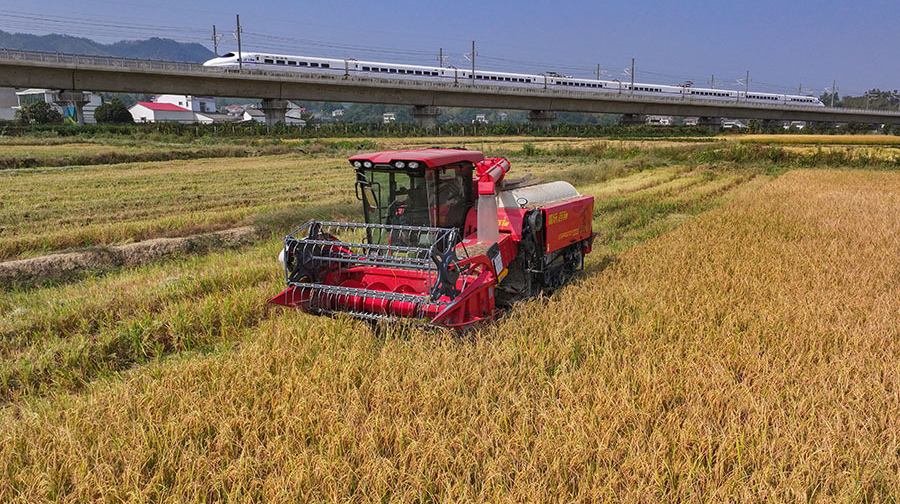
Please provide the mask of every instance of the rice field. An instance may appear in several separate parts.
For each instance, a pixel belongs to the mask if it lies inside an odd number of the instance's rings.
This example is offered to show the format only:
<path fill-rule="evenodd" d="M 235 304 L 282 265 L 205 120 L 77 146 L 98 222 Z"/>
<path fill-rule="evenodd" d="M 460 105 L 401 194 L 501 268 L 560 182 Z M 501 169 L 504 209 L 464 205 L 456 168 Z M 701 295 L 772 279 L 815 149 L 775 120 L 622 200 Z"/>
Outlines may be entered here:
<path fill-rule="evenodd" d="M 900 392 L 896 370 L 900 361 L 900 261 L 900 174 L 885 160 L 872 159 L 872 167 L 796 169 L 790 164 L 734 156 L 725 145 L 721 159 L 697 162 L 696 146 L 598 148 L 572 140 L 512 147 L 504 138 L 484 151 L 509 153 L 515 174 L 570 180 L 584 193 L 596 196 L 594 227 L 600 234 L 581 278 L 556 294 L 519 305 L 497 322 L 467 334 L 389 328 L 379 335 L 352 319 L 315 317 L 265 304 L 284 282 L 275 259 L 283 230 L 307 218 L 359 219 L 346 151 L 9 170 L 0 186 L 0 245 L 4 259 L 249 224 L 261 228 L 257 242 L 44 285 L 22 286 L 0 292 L 0 501 L 339 501 L 426 502 L 717 501 L 892 502 L 900 498 Z"/>
<path fill-rule="evenodd" d="M 739 137 L 739 141 L 743 143 L 786 144 L 841 145 L 862 145 L 866 146 L 879 145 L 900 146 L 900 136 L 870 134 L 866 135 L 836 135 L 814 134 L 756 134 Z"/>

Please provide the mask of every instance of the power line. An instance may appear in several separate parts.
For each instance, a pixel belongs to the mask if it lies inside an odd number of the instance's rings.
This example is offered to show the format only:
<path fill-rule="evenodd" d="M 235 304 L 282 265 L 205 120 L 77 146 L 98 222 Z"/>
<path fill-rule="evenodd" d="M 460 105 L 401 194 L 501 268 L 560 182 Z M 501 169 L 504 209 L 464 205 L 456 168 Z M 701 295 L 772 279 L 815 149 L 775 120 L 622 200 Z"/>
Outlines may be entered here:
<path fill-rule="evenodd" d="M 116 22 L 61 15 L 39 14 L 0 8 L 0 27 L 32 31 L 37 30 L 63 33 L 69 35 L 133 38 L 137 36 L 156 37 L 163 36 L 182 42 L 200 43 L 205 46 L 211 46 L 207 27 L 172 26 L 156 25 L 128 22 Z M 250 45 L 249 50 L 255 50 L 323 56 L 339 53 L 341 59 L 348 57 L 366 57 L 390 60 L 396 58 L 409 59 L 426 66 L 433 66 L 434 51 L 428 51 L 344 43 L 322 40 L 286 37 L 261 33 L 243 32 L 245 45 Z M 518 73 L 541 73 L 551 70 L 591 79 L 595 78 L 596 65 L 559 61 L 551 63 L 479 54 L 479 61 L 486 61 L 491 70 Z M 704 82 L 708 77 L 688 76 L 637 68 L 637 81 L 664 83 L 659 80 L 669 80 L 671 85 L 678 85 L 685 81 Z M 753 79 L 752 88 L 762 92 L 795 93 L 796 87 L 761 81 Z M 742 78 L 716 78 L 718 87 L 727 88 L 739 85 L 743 88 Z M 462 53 L 455 55 L 447 53 L 448 64 L 464 63 Z M 610 79 L 623 71 L 604 71 Z M 844 89 L 845 94 L 860 94 L 862 92 Z M 806 87 L 807 92 L 818 92 L 820 88 Z M 220 46 L 226 46 L 234 41 L 223 41 Z M 619 68 L 615 65 L 600 65 L 607 68 Z"/>
<path fill-rule="evenodd" d="M 8 17 L 32 21 L 58 23 L 70 23 L 75 22 L 86 25 L 117 29 L 126 29 L 149 30 L 171 32 L 177 32 L 194 34 L 205 30 L 205 28 L 193 27 L 183 27 L 156 25 L 151 25 L 123 22 L 107 22 L 94 19 L 44 14 L 38 14 L 16 11 L 12 11 L 0 9 L 0 14 Z"/>

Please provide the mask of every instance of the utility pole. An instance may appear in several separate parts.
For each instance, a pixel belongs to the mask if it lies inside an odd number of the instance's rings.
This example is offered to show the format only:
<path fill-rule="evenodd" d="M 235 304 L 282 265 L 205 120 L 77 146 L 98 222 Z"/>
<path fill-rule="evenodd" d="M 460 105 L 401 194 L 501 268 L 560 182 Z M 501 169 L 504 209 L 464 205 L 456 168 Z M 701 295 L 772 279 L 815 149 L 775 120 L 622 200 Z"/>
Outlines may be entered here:
<path fill-rule="evenodd" d="M 439 67 L 443 68 L 443 50 L 444 49 L 440 48 L 439 53 Z"/>
<path fill-rule="evenodd" d="M 214 24 L 212 27 L 212 39 L 214 46 L 214 53 L 217 58 L 218 56 L 218 49 L 217 51 L 218 41 L 216 31 L 216 27 Z"/>
<path fill-rule="evenodd" d="M 832 109 L 834 107 L 836 91 L 836 80 L 833 80 L 833 85 L 831 89 L 831 94 L 832 92 L 831 99 L 831 105 Z"/>
<path fill-rule="evenodd" d="M 473 83 L 474 85 L 475 79 L 475 42 L 473 39 L 472 44 L 471 60 L 472 66 L 472 77 Z"/>
<path fill-rule="evenodd" d="M 635 75 L 634 77 L 635 69 L 635 58 L 632 58 L 631 69 L 631 87 L 630 94 L 633 94 L 634 89 L 634 85 Z"/>
<path fill-rule="evenodd" d="M 745 86 L 745 100 L 747 99 L 747 95 L 749 91 L 749 70 L 746 71 Z"/>
<path fill-rule="evenodd" d="M 597 75 L 596 79 L 599 81 L 600 80 L 601 72 L 600 64 L 597 64 Z"/>
<path fill-rule="evenodd" d="M 798 94 L 801 95 L 802 95 L 802 82 L 798 87 Z"/>
<path fill-rule="evenodd" d="M 242 57 L 241 38 L 241 34 L 242 30 L 239 17 L 239 14 L 236 14 L 237 34 L 238 53 L 239 65 L 239 71 L 243 72 L 242 71 Z"/>
<path fill-rule="evenodd" d="M 715 78 L 713 73 L 711 76 L 711 89 L 714 89 L 715 87 Z"/>

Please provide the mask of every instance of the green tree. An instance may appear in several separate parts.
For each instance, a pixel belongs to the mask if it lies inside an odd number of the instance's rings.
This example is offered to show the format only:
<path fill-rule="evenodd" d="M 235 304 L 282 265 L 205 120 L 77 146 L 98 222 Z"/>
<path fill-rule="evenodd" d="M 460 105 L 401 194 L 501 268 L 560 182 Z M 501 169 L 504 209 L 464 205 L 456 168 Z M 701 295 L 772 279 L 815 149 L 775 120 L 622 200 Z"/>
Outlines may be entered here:
<path fill-rule="evenodd" d="M 58 124 L 63 122 L 63 116 L 54 108 L 49 104 L 43 101 L 38 101 L 28 105 L 24 106 L 16 112 L 18 120 L 24 124 Z"/>
<path fill-rule="evenodd" d="M 117 98 L 113 98 L 112 100 L 99 106 L 94 112 L 94 116 L 97 123 L 112 124 L 125 124 L 134 122 L 133 117 L 121 100 Z"/>
<path fill-rule="evenodd" d="M 840 96 L 835 92 L 832 93 L 828 92 L 824 92 L 819 98 L 825 105 L 830 107 L 833 104 L 834 107 L 843 107 Z"/>

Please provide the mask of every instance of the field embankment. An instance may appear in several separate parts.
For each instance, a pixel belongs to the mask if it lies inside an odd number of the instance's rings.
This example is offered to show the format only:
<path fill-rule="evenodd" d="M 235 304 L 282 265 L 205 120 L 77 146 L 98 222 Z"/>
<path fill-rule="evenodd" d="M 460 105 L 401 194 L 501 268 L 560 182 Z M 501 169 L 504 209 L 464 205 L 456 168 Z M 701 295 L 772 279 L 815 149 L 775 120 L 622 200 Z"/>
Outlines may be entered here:
<path fill-rule="evenodd" d="M 27 259 L 0 262 L 0 286 L 9 285 L 30 285 L 52 280 L 67 279 L 85 272 L 101 271 L 121 267 L 134 267 L 149 262 L 179 255 L 207 252 L 211 250 L 233 247 L 252 242 L 257 232 L 252 225 L 215 232 L 176 238 L 158 238 L 119 246 L 96 248 L 86 251 L 55 254 Z"/>
<path fill-rule="evenodd" d="M 380 339 L 352 320 L 309 317 L 296 311 L 274 312 L 249 324 L 229 325 L 239 346 L 217 345 L 219 351 L 150 363 L 113 380 L 96 381 L 78 395 L 59 394 L 9 405 L 0 414 L 0 496 L 21 499 L 267 500 L 504 501 L 683 501 L 730 500 L 887 501 L 897 498 L 900 416 L 900 355 L 898 251 L 900 232 L 900 175 L 891 171 L 792 171 L 773 181 L 758 177 L 737 189 L 728 202 L 652 240 L 626 249 L 602 269 L 603 253 L 591 257 L 586 277 L 551 298 L 521 305 L 496 324 L 465 338 L 413 331 Z M 263 292 L 269 276 L 255 265 L 269 249 L 240 258 L 240 251 L 210 261 L 207 271 L 235 275 L 257 270 L 253 289 L 197 312 L 242 313 L 241 301 Z M 656 174 L 660 183 L 635 178 L 620 181 L 619 197 L 676 181 Z M 130 275 L 134 283 L 168 275 L 162 264 Z M 202 257 L 181 271 L 203 271 Z M 152 319 L 191 310 L 189 303 Z M 97 281 L 95 297 L 111 295 Z M 173 334 L 197 334 L 194 327 Z"/>

